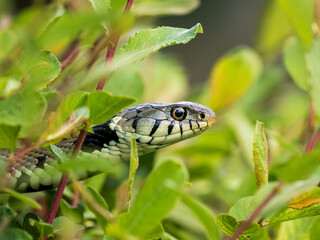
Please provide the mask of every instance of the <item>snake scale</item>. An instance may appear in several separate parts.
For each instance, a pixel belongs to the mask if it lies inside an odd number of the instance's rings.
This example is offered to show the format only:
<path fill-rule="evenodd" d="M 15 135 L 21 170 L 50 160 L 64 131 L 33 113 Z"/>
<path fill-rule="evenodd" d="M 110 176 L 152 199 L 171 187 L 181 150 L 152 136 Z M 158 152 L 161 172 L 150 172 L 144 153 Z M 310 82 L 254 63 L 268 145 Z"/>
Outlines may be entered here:
<path fill-rule="evenodd" d="M 184 101 L 170 104 L 158 103 L 148 103 L 128 108 L 120 112 L 104 123 L 93 127 L 93 132 L 88 132 L 83 143 L 80 153 L 76 161 L 80 158 L 87 158 L 96 157 L 102 159 L 107 159 L 106 164 L 116 160 L 126 161 L 130 159 L 130 149 L 131 135 L 136 139 L 139 156 L 156 150 L 194 136 L 199 135 L 215 123 L 216 118 L 215 114 L 211 109 L 196 103 Z M 55 171 L 59 162 L 56 156 L 51 151 L 44 147 L 40 147 L 29 152 L 11 163 L 8 170 L 5 175 L 9 187 L 19 192 L 31 192 L 54 188 L 58 186 L 62 175 L 61 171 Z M 92 167 L 74 169 L 78 179 L 81 180 L 102 172 L 104 168 L 98 169 L 96 165 L 92 164 Z M 61 141 L 55 145 L 68 155 L 70 155 L 78 138 L 74 138 Z M 5 149 L 0 149 L 0 155 L 5 161 L 10 155 L 9 151 Z"/>

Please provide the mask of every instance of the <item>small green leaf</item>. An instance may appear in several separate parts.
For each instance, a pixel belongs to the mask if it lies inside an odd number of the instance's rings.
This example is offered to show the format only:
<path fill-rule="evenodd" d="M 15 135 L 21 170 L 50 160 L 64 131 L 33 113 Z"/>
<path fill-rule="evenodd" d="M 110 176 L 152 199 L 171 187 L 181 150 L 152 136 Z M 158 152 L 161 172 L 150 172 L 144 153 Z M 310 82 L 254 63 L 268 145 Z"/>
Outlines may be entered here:
<path fill-rule="evenodd" d="M 137 171 L 139 164 L 138 150 L 137 149 L 136 140 L 131 134 L 131 144 L 130 163 L 130 171 L 128 181 L 127 201 L 127 211 L 129 211 L 131 206 L 131 192 L 134 179 L 136 171 Z"/>
<path fill-rule="evenodd" d="M 268 144 L 265 133 L 264 128 L 264 123 L 257 121 L 256 124 L 254 137 L 253 150 L 253 161 L 254 161 L 256 177 L 258 186 L 260 186 L 264 185 L 268 183 Z"/>
<path fill-rule="evenodd" d="M 308 89 L 307 74 L 306 63 L 303 49 L 300 44 L 296 38 L 291 38 L 286 41 L 284 48 L 284 62 L 287 70 L 296 84 L 298 86 L 302 89 L 307 91 Z"/>
<path fill-rule="evenodd" d="M 307 67 L 309 71 L 309 80 L 311 97 L 315 115 L 315 118 L 319 123 L 320 119 L 320 93 L 319 95 L 320 89 L 320 69 L 318 64 L 320 61 L 320 37 L 318 37 L 312 44 L 309 51 L 306 56 L 307 63 Z"/>
<path fill-rule="evenodd" d="M 135 199 L 129 212 L 122 215 L 117 222 L 120 228 L 124 231 L 136 236 L 144 236 L 154 229 L 174 206 L 180 196 L 179 192 L 181 192 L 185 185 L 188 178 L 188 174 L 185 166 L 180 163 L 170 160 L 172 161 L 167 161 L 158 166 L 148 177 L 143 187 Z M 170 189 L 166 185 L 169 184 L 174 185 L 175 190 Z"/>
<path fill-rule="evenodd" d="M 210 92 L 211 100 L 210 98 L 211 105 L 216 111 L 226 107 L 227 106 L 232 104 L 245 94 L 247 92 L 259 75 L 261 70 L 262 64 L 261 60 L 258 54 L 253 50 L 247 47 L 238 47 L 227 54 L 220 59 L 215 65 L 212 71 L 210 79 Z"/>
<path fill-rule="evenodd" d="M 280 5 L 288 18 L 300 42 L 304 49 L 308 49 L 309 46 L 312 41 L 313 35 L 312 27 L 314 16 L 313 17 L 314 5 L 314 0 L 278 0 L 279 5 Z"/>
<path fill-rule="evenodd" d="M 132 12 L 136 15 L 143 16 L 147 16 L 170 15 L 182 15 L 190 13 L 200 5 L 200 1 L 198 0 L 163 0 L 159 1 L 153 0 L 136 0 L 133 5 L 132 8 Z"/>
<path fill-rule="evenodd" d="M 27 196 L 14 191 L 15 190 L 7 189 L 9 188 L 6 188 L 2 189 L 2 190 L 7 193 L 11 196 L 24 202 L 28 204 L 34 208 L 37 209 L 41 209 L 41 205 L 39 205 L 36 201 L 31 198 Z"/>
<path fill-rule="evenodd" d="M 128 65 L 138 61 L 140 61 L 152 54 L 165 47 L 178 44 L 184 44 L 188 42 L 192 39 L 199 33 L 203 33 L 202 27 L 199 23 L 190 29 L 177 28 L 169 27 L 159 27 L 155 29 L 149 29 L 138 32 L 135 36 L 130 38 L 128 43 L 116 52 L 114 59 L 114 63 L 119 66 Z"/>
<path fill-rule="evenodd" d="M 37 221 L 31 218 L 29 219 L 30 225 L 31 225 L 36 227 L 40 234 L 39 239 L 43 239 L 45 235 L 46 236 L 53 236 L 53 234 L 54 230 L 52 225 L 41 221 Z"/>
<path fill-rule="evenodd" d="M 134 102 L 134 99 L 126 97 L 118 96 L 114 96 L 108 93 L 109 92 L 100 91 L 96 91 L 91 93 L 90 93 L 88 97 L 88 105 L 90 109 L 90 117 L 88 121 L 88 122 L 98 124 L 105 122 L 111 118 L 111 117 L 117 113 L 123 108 L 133 102 Z"/>
<path fill-rule="evenodd" d="M 61 150 L 60 148 L 55 145 L 50 145 L 50 149 L 51 151 L 57 158 L 61 163 L 67 162 L 69 159 L 69 158 L 66 153 Z"/>
<path fill-rule="evenodd" d="M 205 228 L 209 237 L 210 240 L 220 239 L 220 237 L 218 229 L 215 222 L 215 217 L 211 209 L 210 209 L 205 205 L 199 201 L 185 194 L 182 194 L 182 199 L 183 203 L 189 207 L 198 218 L 202 224 Z"/>
<path fill-rule="evenodd" d="M 35 65 L 31 68 L 29 77 L 28 78 L 31 83 L 37 90 L 41 90 L 47 87 L 47 85 L 51 83 L 55 78 L 57 78 L 61 70 L 60 63 L 58 59 L 57 59 L 55 55 L 48 51 L 42 51 L 37 58 L 36 61 Z"/>
<path fill-rule="evenodd" d="M 13 152 L 16 146 L 16 139 L 20 130 L 20 126 L 12 126 L 4 124 L 0 124 L 0 148 L 3 148 L 8 149 L 12 152 Z"/>
<path fill-rule="evenodd" d="M 129 97 L 136 99 L 136 102 L 141 102 L 144 92 L 144 85 L 142 77 L 140 73 L 136 71 L 129 70 L 126 70 L 122 71 L 117 71 L 112 74 L 108 80 L 104 88 L 107 91 L 114 95 L 119 95 Z"/>
<path fill-rule="evenodd" d="M 39 120 L 43 117 L 47 105 L 45 99 L 40 93 L 33 91 L 29 89 L 25 89 L 25 90 L 14 95 L 0 102 L 0 122 L 9 125 L 20 125 L 24 126 L 32 124 Z"/>
<path fill-rule="evenodd" d="M 236 219 L 229 215 L 225 214 L 220 214 L 217 219 L 217 224 L 220 230 L 225 234 L 229 236 L 232 236 L 236 230 L 240 227 L 243 222 L 243 221 L 238 222 Z M 245 229 L 241 235 L 246 236 L 250 236 L 260 229 L 260 227 L 258 224 L 254 223 L 252 223 Z"/>

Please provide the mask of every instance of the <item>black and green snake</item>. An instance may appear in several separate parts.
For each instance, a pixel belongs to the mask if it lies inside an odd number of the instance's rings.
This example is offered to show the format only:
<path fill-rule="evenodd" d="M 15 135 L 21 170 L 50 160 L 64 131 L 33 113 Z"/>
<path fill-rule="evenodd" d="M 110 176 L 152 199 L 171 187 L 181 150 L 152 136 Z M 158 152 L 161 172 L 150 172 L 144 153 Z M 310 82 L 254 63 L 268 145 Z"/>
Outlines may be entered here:
<path fill-rule="evenodd" d="M 139 156 L 170 145 L 183 140 L 200 134 L 214 124 L 216 119 L 215 113 L 210 109 L 199 104 L 191 102 L 179 102 L 171 104 L 153 103 L 149 103 L 136 106 L 124 110 L 114 116 L 105 123 L 95 126 L 92 133 L 87 133 L 80 152 L 79 157 L 89 158 L 93 156 L 104 159 L 107 161 L 118 160 L 128 160 L 130 157 L 130 151 L 131 135 L 136 139 Z M 53 188 L 57 187 L 61 179 L 62 173 L 58 171 L 53 171 L 56 167 L 58 163 L 57 157 L 50 151 L 43 147 L 41 147 L 26 154 L 12 162 L 8 170 L 5 174 L 9 187 L 20 192 L 31 192 Z M 63 150 L 66 154 L 70 154 L 73 149 L 77 138 L 60 141 L 56 146 Z M 88 169 L 80 169 L 75 170 L 78 179 L 85 179 L 102 171 L 96 168 Z M 8 150 L 4 149 L 0 149 L 0 155 L 3 159 L 7 159 L 10 154 Z"/>

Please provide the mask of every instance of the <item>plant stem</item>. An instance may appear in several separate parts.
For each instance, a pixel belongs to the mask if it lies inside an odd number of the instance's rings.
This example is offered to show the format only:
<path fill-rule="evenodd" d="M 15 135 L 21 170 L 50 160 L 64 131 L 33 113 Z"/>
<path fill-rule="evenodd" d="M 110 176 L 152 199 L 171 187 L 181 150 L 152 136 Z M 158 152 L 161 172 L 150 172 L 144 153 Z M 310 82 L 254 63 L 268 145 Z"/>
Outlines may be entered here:
<path fill-rule="evenodd" d="M 236 240 L 243 232 L 256 218 L 262 211 L 277 193 L 279 191 L 283 184 L 284 183 L 280 182 L 278 184 L 273 190 L 264 200 L 255 210 L 251 215 L 235 232 L 230 239 L 231 240 Z"/>
<path fill-rule="evenodd" d="M 79 46 L 79 42 L 78 40 L 72 44 L 63 58 L 60 65 L 61 65 L 61 72 L 65 70 L 74 60 L 78 55 L 80 51 Z"/>

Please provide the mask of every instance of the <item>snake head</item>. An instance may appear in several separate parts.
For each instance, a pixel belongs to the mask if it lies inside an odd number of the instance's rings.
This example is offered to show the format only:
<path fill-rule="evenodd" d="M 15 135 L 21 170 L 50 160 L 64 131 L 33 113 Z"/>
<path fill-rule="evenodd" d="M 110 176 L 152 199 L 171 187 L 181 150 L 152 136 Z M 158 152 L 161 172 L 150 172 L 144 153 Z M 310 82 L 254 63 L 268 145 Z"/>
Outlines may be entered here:
<path fill-rule="evenodd" d="M 129 141 L 132 134 L 135 137 L 138 144 L 138 149 L 140 150 L 150 149 L 151 151 L 155 149 L 164 147 L 183 140 L 199 135 L 215 123 L 216 119 L 215 113 L 210 109 L 202 105 L 196 103 L 183 101 L 185 102 L 180 102 L 167 104 L 159 103 L 151 103 L 135 106 L 124 110 L 110 119 L 110 128 L 115 131 L 119 137 Z"/>

